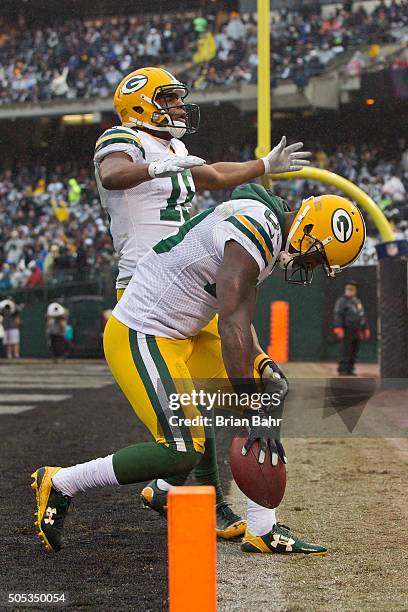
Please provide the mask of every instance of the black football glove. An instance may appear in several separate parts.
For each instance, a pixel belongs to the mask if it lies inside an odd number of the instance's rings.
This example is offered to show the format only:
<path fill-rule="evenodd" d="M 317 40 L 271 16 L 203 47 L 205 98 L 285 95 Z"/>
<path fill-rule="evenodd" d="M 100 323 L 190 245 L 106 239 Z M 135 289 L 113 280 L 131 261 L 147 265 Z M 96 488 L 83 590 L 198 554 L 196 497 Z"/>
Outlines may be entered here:
<path fill-rule="evenodd" d="M 250 410 L 250 418 L 256 415 L 262 418 L 271 416 L 277 419 L 282 417 L 284 400 L 289 390 L 287 379 L 276 363 L 271 360 L 268 360 L 262 364 L 261 372 L 262 382 L 262 393 L 268 393 L 271 397 L 271 404 L 256 412 Z M 249 436 L 242 449 L 242 454 L 245 456 L 257 439 L 259 442 L 259 450 L 258 461 L 260 464 L 264 463 L 266 452 L 269 446 L 271 454 L 271 461 L 273 466 L 277 466 L 279 457 L 285 465 L 287 461 L 284 449 L 279 439 L 279 430 L 263 425 L 255 425 L 251 423 L 249 431 Z"/>
<path fill-rule="evenodd" d="M 276 434 L 271 428 L 260 425 L 258 426 L 250 426 L 249 436 L 242 449 L 242 455 L 246 455 L 256 440 L 259 441 L 259 449 L 258 462 L 263 465 L 265 458 L 268 447 L 269 447 L 271 454 L 271 462 L 274 467 L 278 464 L 279 457 L 283 463 L 287 464 L 287 458 L 283 446 L 279 440 L 275 438 Z"/>

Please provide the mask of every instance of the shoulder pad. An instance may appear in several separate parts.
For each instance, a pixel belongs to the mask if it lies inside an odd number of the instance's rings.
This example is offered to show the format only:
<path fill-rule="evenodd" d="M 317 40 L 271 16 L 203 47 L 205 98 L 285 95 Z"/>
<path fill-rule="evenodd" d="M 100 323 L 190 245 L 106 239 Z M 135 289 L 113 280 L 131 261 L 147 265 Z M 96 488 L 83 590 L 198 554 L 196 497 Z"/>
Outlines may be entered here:
<path fill-rule="evenodd" d="M 136 132 L 129 128 L 121 126 L 115 126 L 105 131 L 97 140 L 95 146 L 95 153 L 99 153 L 103 148 L 112 144 L 128 144 L 136 146 L 142 153 L 143 157 L 145 157 L 145 151 L 141 141 Z"/>

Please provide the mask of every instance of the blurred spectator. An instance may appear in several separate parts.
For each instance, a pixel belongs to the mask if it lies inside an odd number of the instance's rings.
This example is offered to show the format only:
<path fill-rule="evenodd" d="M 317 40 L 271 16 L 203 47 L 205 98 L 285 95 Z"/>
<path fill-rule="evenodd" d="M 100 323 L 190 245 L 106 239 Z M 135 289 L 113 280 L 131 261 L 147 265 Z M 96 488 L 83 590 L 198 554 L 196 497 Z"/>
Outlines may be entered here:
<path fill-rule="evenodd" d="M 234 41 L 242 40 L 246 33 L 246 28 L 244 24 L 241 19 L 240 14 L 236 12 L 232 12 L 230 15 L 230 19 L 226 26 L 225 30 L 226 36 Z"/>
<path fill-rule="evenodd" d="M 17 306 L 12 298 L 9 298 L 0 302 L 0 313 L 3 319 L 2 321 L 2 325 L 4 329 L 4 335 L 3 342 L 6 353 L 6 358 L 9 359 L 13 358 L 18 359 L 20 356 L 20 331 L 21 323 L 20 312 L 21 308 Z"/>
<path fill-rule="evenodd" d="M 68 343 L 65 337 L 68 321 L 68 314 L 64 307 L 57 302 L 54 302 L 49 304 L 47 308 L 46 331 L 47 343 L 55 363 L 63 361 L 67 355 L 68 349 Z"/>
<path fill-rule="evenodd" d="M 10 235 L 10 239 L 5 243 L 4 248 L 6 255 L 7 262 L 10 264 L 14 264 L 18 263 L 21 259 L 23 251 L 24 241 L 19 238 L 19 234 L 17 230 L 13 230 Z"/>
<path fill-rule="evenodd" d="M 2 269 L 0 273 L 0 291 L 7 291 L 11 289 L 10 270 L 10 266 L 8 263 L 4 263 L 2 267 Z"/>
<path fill-rule="evenodd" d="M 145 52 L 147 57 L 147 63 L 154 65 L 159 62 L 158 61 L 161 48 L 161 37 L 157 29 L 152 27 L 147 35 L 146 40 Z"/>
<path fill-rule="evenodd" d="M 33 260 L 28 264 L 28 268 L 30 272 L 30 276 L 27 277 L 25 284 L 26 288 L 27 287 L 43 286 L 43 276 L 42 271 L 36 264 Z"/>
<path fill-rule="evenodd" d="M 45 282 L 47 283 L 51 282 L 56 272 L 56 260 L 59 254 L 59 246 L 55 245 L 51 245 L 50 249 L 44 261 L 43 274 Z"/>
<path fill-rule="evenodd" d="M 404 203 L 406 199 L 406 191 L 404 186 L 401 180 L 398 176 L 392 176 L 387 179 L 382 188 L 382 193 L 389 196 L 396 203 Z"/>
<path fill-rule="evenodd" d="M 353 281 L 347 281 L 344 287 L 344 294 L 336 302 L 334 310 L 333 332 L 341 342 L 338 366 L 338 373 L 341 375 L 355 375 L 355 364 L 358 354 L 361 340 L 368 340 L 370 337 L 370 332 L 367 326 L 364 307 L 361 301 L 357 296 L 357 283 Z"/>
<path fill-rule="evenodd" d="M 366 64 L 366 62 L 363 54 L 361 51 L 357 50 L 354 54 L 352 58 L 347 65 L 347 73 L 351 76 L 359 76 Z"/>
<path fill-rule="evenodd" d="M 71 205 L 74 205 L 79 203 L 80 202 L 81 192 L 81 187 L 75 178 L 70 178 L 68 181 L 69 188 L 68 193 L 68 200 Z"/>
<path fill-rule="evenodd" d="M 60 75 L 57 71 L 54 72 L 54 76 L 51 82 L 50 87 L 52 94 L 56 97 L 68 97 L 67 95 L 69 92 L 69 87 L 67 83 L 67 79 L 69 71 L 69 67 L 64 67 Z"/>
<path fill-rule="evenodd" d="M 207 62 L 213 59 L 216 55 L 217 50 L 215 40 L 211 32 L 205 32 L 200 35 L 197 44 L 197 52 L 193 56 L 193 61 L 196 63 Z"/>
<path fill-rule="evenodd" d="M 327 168 L 328 164 L 328 157 L 325 151 L 321 149 L 320 149 L 316 152 L 315 156 L 316 160 L 316 166 L 323 169 Z"/>
<path fill-rule="evenodd" d="M 5 356 L 3 344 L 5 333 L 5 331 L 3 325 L 3 317 L 4 316 L 0 315 L 0 358 L 6 357 Z"/>

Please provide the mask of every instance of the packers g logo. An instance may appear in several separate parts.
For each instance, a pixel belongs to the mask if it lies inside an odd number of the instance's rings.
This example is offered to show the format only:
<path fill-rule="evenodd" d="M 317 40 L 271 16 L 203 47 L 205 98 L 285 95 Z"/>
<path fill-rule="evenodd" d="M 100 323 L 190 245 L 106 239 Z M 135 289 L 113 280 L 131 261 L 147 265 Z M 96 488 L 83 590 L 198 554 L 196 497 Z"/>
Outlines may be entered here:
<path fill-rule="evenodd" d="M 148 76 L 140 74 L 142 75 L 136 75 L 128 79 L 122 86 L 121 91 L 124 95 L 128 95 L 133 93 L 137 91 L 145 86 L 148 80 Z"/>
<path fill-rule="evenodd" d="M 343 243 L 347 242 L 351 238 L 353 231 L 353 223 L 351 218 L 349 214 L 346 210 L 340 208 L 335 210 L 332 216 L 332 220 L 331 221 L 333 233 L 337 240 Z"/>

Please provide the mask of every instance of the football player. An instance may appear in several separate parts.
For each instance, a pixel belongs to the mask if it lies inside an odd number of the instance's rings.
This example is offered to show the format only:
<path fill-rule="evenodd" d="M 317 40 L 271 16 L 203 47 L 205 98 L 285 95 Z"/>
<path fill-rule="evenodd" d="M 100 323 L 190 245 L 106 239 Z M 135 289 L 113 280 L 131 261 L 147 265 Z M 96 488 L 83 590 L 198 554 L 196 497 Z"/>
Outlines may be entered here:
<path fill-rule="evenodd" d="M 200 113 L 197 105 L 184 103 L 189 90 L 171 74 L 160 68 L 148 67 L 134 71 L 125 77 L 118 86 L 114 96 L 114 106 L 122 124 L 105 131 L 96 142 L 94 160 L 98 187 L 102 204 L 109 214 L 114 247 L 119 257 L 119 272 L 116 285 L 119 299 L 130 279 L 140 258 L 162 238 L 173 232 L 189 218 L 189 211 L 196 189 L 218 190 L 228 188 L 249 181 L 266 173 L 298 170 L 309 163 L 310 153 L 302 151 L 302 142 L 287 146 L 285 137 L 265 158 L 242 163 L 222 162 L 209 165 L 201 158 L 190 155 L 180 139 L 186 134 L 195 133 L 199 127 Z M 214 437 L 207 440 L 204 456 L 195 469 L 197 483 L 215 485 L 217 498 L 217 534 L 226 539 L 241 537 L 245 530 L 245 523 L 225 502 L 218 474 Z M 142 502 L 165 516 L 167 493 L 171 486 L 184 484 L 188 473 L 152 482 L 142 492 Z M 209 338 L 213 337 L 216 346 L 219 341 L 216 319 L 205 328 Z M 259 356 L 267 358 L 258 343 Z"/>
<path fill-rule="evenodd" d="M 79 492 L 110 485 L 117 486 L 186 474 L 200 462 L 206 447 L 206 430 L 200 425 L 192 427 L 182 419 L 175 422 L 170 407 L 174 394 L 187 393 L 192 398 L 196 379 L 205 379 L 209 385 L 219 385 L 219 379 L 235 385 L 236 381 L 245 381 L 245 389 L 251 393 L 257 388 L 255 380 L 259 359 L 264 376 L 283 400 L 287 392 L 287 380 L 274 362 L 259 355 L 253 339 L 251 327 L 255 310 L 256 288 L 278 265 L 284 268 L 287 282 L 311 283 L 314 267 L 321 265 L 329 277 L 354 261 L 360 252 L 365 240 L 365 224 L 357 207 L 343 197 L 328 195 L 307 198 L 297 212 L 286 212 L 283 201 L 259 185 L 247 184 L 234 190 L 231 200 L 197 215 L 183 225 L 177 233 L 162 239 L 140 261 L 129 284 L 106 326 L 104 338 L 105 355 L 114 377 L 139 417 L 154 438 L 153 442 L 134 444 L 111 455 L 66 468 L 43 466 L 34 472 L 32 487 L 36 494 L 39 535 L 49 550 L 60 550 L 64 519 L 72 498 Z M 276 521 L 275 510 L 267 509 L 248 499 L 247 528 L 241 547 L 244 552 L 325 554 L 326 548 L 302 540 Z M 258 439 L 262 450 L 270 446 L 272 463 L 276 464 L 279 456 L 285 462 L 284 451 L 274 432 L 266 427 L 252 427 L 243 453 Z M 205 328 L 218 311 L 219 340 L 209 339 Z M 193 401 L 182 407 L 184 417 L 192 419 L 202 413 Z M 259 461 L 265 460 L 265 452 L 260 452 Z M 267 409 L 258 413 L 267 415 L 271 412 Z"/>

